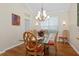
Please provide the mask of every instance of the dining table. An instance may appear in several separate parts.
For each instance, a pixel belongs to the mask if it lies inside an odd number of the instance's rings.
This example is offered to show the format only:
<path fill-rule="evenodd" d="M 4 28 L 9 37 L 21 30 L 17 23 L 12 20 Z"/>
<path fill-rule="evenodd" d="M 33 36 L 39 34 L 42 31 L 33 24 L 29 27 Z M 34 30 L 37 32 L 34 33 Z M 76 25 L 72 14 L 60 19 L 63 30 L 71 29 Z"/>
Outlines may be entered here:
<path fill-rule="evenodd" d="M 44 54 L 45 56 L 49 56 L 50 54 L 50 47 L 51 45 L 54 46 L 53 44 L 54 44 L 53 42 L 55 42 L 55 38 L 56 38 L 57 32 L 53 32 L 55 33 L 48 33 L 50 34 L 43 36 L 45 37 L 41 37 L 37 38 L 39 42 L 40 41 L 43 45 L 44 43 Z M 51 40 L 52 44 L 49 44 L 49 40 L 50 42 Z M 58 39 L 56 39 L 56 40 L 57 40 Z M 55 48 L 56 48 L 56 47 L 55 46 Z"/>

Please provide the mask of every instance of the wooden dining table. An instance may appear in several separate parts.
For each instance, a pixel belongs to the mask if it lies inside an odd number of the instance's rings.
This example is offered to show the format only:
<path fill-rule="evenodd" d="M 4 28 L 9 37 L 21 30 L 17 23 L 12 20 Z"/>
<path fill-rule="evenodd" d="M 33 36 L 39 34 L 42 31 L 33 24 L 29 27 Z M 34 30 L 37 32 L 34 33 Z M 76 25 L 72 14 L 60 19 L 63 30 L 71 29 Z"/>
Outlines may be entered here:
<path fill-rule="evenodd" d="M 50 52 L 49 51 L 49 47 L 52 46 L 55 48 L 55 55 L 57 55 L 57 49 L 56 42 L 55 42 L 57 39 L 58 32 L 56 33 L 51 33 L 47 35 L 42 39 L 44 40 L 41 40 L 43 44 L 44 44 L 44 55 L 48 56 Z M 38 39 L 39 40 L 40 42 L 40 39 Z M 50 40 L 50 44 L 49 42 Z"/>

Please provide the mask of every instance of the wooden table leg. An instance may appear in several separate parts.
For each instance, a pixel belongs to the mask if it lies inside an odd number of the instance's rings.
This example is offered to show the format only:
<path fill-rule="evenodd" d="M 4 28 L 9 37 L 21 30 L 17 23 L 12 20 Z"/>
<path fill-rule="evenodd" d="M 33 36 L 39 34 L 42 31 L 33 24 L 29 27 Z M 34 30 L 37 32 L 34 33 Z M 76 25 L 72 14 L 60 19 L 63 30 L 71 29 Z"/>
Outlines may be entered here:
<path fill-rule="evenodd" d="M 47 56 L 49 55 L 49 47 L 46 43 L 44 46 L 44 55 Z"/>

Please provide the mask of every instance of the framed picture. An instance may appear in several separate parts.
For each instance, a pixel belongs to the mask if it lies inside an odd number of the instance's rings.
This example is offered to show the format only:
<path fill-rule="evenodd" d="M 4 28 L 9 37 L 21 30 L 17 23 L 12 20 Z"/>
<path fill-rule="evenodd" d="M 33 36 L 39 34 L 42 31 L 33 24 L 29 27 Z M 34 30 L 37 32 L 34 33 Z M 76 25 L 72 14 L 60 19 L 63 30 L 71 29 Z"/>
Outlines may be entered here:
<path fill-rule="evenodd" d="M 20 25 L 20 16 L 17 15 L 12 13 L 12 25 Z"/>
<path fill-rule="evenodd" d="M 77 25 L 79 28 L 79 3 L 77 3 Z"/>

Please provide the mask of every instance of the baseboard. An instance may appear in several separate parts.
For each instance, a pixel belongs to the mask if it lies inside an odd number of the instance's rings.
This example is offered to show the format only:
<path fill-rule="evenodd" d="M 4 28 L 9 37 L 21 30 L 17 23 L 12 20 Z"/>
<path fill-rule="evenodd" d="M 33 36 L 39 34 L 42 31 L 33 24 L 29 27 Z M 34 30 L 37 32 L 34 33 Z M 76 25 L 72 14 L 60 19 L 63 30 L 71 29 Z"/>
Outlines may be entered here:
<path fill-rule="evenodd" d="M 74 49 L 77 54 L 79 54 L 79 52 L 71 42 L 69 42 L 70 46 Z"/>
<path fill-rule="evenodd" d="M 0 55 L 1 54 L 7 51 L 8 50 L 13 48 L 19 45 L 23 44 L 23 42 L 22 41 L 21 43 L 14 45 L 2 51 L 0 51 Z"/>

